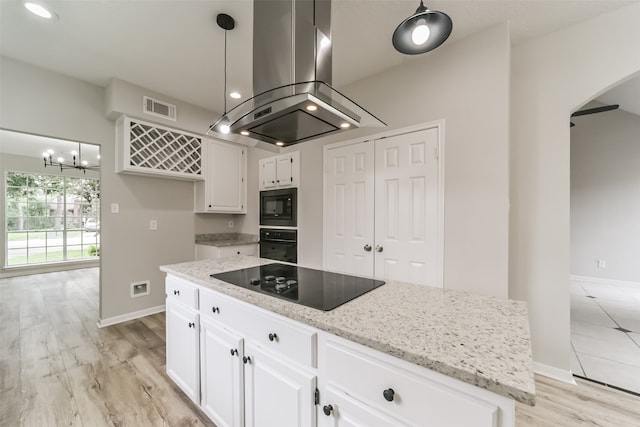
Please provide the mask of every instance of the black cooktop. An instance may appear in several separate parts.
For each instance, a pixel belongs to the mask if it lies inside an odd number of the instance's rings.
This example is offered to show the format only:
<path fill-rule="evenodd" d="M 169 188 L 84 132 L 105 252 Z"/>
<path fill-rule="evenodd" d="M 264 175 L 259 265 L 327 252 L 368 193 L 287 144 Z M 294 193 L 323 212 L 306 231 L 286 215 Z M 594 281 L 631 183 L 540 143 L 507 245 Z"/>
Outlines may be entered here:
<path fill-rule="evenodd" d="M 384 284 L 383 281 L 329 272 L 279 263 L 273 263 L 259 266 L 210 275 L 212 277 L 232 284 L 287 300 L 310 307 L 326 311 L 333 309 Z"/>

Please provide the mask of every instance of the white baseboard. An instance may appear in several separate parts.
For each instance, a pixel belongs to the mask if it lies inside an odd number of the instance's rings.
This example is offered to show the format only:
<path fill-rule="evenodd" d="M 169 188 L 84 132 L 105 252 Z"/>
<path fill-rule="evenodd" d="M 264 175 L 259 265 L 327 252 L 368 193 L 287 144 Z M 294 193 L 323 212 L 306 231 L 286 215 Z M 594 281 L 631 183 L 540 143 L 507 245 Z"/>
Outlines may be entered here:
<path fill-rule="evenodd" d="M 544 376 L 563 382 L 575 385 L 575 381 L 571 371 L 561 369 L 537 362 L 533 362 L 534 372 L 540 375 Z"/>
<path fill-rule="evenodd" d="M 640 282 L 635 282 L 625 281 L 610 279 L 591 277 L 585 276 L 571 275 L 569 279 L 583 282 L 599 284 L 606 285 L 610 285 L 632 287 L 636 287 L 640 288 Z"/>
<path fill-rule="evenodd" d="M 106 319 L 102 319 L 98 320 L 97 325 L 100 329 L 101 328 L 109 326 L 127 321 L 136 319 L 150 315 L 165 311 L 165 304 L 159 306 L 153 307 L 138 311 L 117 316 L 111 317 Z"/>

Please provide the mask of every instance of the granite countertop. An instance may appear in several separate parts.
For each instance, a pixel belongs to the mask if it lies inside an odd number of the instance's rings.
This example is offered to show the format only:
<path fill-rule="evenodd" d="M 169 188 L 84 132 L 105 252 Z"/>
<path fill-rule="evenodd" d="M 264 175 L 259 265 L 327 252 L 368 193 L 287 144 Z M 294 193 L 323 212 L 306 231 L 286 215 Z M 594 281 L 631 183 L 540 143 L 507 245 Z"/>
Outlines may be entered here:
<path fill-rule="evenodd" d="M 524 302 L 476 295 L 461 291 L 449 290 L 392 281 L 333 310 L 325 312 L 259 293 L 211 278 L 210 274 L 267 264 L 275 261 L 248 256 L 236 256 L 228 258 L 215 259 L 162 266 L 160 270 L 319 329 L 496 393 L 533 406 L 535 399 L 535 388 L 527 306 Z"/>
<path fill-rule="evenodd" d="M 259 236 L 254 234 L 234 233 L 215 233 L 213 234 L 196 234 L 195 239 L 195 243 L 205 245 L 221 247 L 226 246 L 231 246 L 259 243 Z"/>

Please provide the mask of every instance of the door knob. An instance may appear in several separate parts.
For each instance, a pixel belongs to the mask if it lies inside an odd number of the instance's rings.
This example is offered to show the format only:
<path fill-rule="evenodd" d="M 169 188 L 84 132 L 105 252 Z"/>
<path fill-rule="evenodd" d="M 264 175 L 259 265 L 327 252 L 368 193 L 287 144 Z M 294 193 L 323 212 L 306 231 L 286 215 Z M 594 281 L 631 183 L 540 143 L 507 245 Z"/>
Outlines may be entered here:
<path fill-rule="evenodd" d="M 367 244 L 362 248 L 366 251 L 369 252 L 373 249 L 372 248 L 371 245 Z"/>
<path fill-rule="evenodd" d="M 380 245 L 376 245 L 376 252 L 383 252 L 383 247 Z"/>

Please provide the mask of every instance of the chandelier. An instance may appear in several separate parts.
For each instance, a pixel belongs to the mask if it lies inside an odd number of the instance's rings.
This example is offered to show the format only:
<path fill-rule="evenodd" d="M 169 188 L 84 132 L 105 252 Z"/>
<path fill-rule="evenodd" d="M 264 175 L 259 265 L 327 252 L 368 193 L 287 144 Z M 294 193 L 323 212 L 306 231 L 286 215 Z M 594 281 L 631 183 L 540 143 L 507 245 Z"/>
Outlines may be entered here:
<path fill-rule="evenodd" d="M 99 164 L 90 164 L 87 160 L 83 160 L 82 157 L 81 144 L 78 142 L 78 150 L 73 150 L 69 153 L 72 157 L 71 162 L 67 162 L 63 156 L 59 156 L 54 159 L 55 151 L 50 149 L 44 152 L 43 151 L 44 162 L 44 166 L 59 167 L 61 172 L 65 169 L 77 169 L 86 174 L 86 170 L 97 171 L 101 169 Z M 96 159 L 100 160 L 100 155 L 98 155 Z"/>

